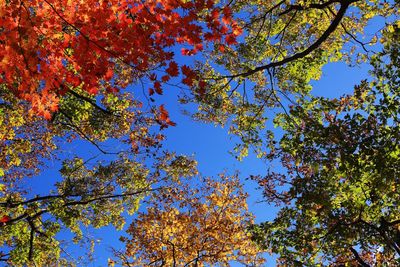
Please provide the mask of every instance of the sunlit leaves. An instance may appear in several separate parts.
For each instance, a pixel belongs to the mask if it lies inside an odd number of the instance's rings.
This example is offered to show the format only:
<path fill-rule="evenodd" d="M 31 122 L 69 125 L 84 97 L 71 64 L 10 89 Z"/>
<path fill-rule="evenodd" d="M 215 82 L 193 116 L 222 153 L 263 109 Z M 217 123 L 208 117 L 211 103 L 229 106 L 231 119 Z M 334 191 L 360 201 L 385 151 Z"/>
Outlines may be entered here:
<path fill-rule="evenodd" d="M 254 176 L 261 186 L 266 199 L 283 206 L 275 220 L 254 227 L 254 238 L 261 244 L 280 255 L 279 263 L 284 266 L 297 264 L 306 265 L 323 264 L 337 266 L 344 264 L 368 266 L 380 265 L 397 266 L 400 252 L 398 239 L 400 211 L 398 207 L 400 193 L 398 185 L 400 159 L 398 153 L 400 145 L 399 127 L 400 83 L 398 78 L 399 60 L 398 27 L 394 27 L 394 32 L 384 31 L 384 50 L 373 57 L 371 61 L 374 79 L 369 83 L 365 80 L 354 88 L 354 93 L 335 99 L 316 97 L 299 100 L 298 105 L 292 107 L 288 116 L 276 122 L 286 130 L 274 152 L 269 155 L 273 159 L 279 159 L 286 170 L 282 173 L 270 172 L 264 177 Z"/>
<path fill-rule="evenodd" d="M 237 1 L 232 4 L 232 10 L 241 14 L 237 20 L 244 30 L 243 35 L 235 46 L 227 47 L 216 44 L 207 62 L 199 62 L 198 66 L 200 77 L 207 82 L 206 94 L 219 98 L 219 102 L 227 102 L 232 105 L 215 105 L 214 99 L 209 97 L 198 97 L 186 98 L 186 102 L 194 102 L 200 105 L 198 112 L 193 112 L 196 118 L 223 124 L 228 123 L 235 130 L 231 131 L 242 140 L 235 150 L 238 157 L 243 157 L 250 146 L 262 157 L 267 133 L 264 128 L 266 120 L 274 118 L 274 108 L 287 108 L 287 104 L 290 99 L 308 97 L 312 88 L 312 81 L 321 79 L 323 65 L 340 60 L 354 65 L 368 60 L 377 38 L 383 37 L 377 28 L 370 34 L 364 34 L 364 29 L 371 19 L 381 14 L 388 23 L 399 13 L 396 3 L 380 1 L 341 1 Z M 196 82 L 192 87 L 195 96 L 200 90 Z M 246 121 L 251 121 L 250 125 L 243 127 Z M 249 112 L 249 105 L 255 112 Z"/>
<path fill-rule="evenodd" d="M 228 6 L 224 8 L 224 13 L 220 14 L 218 4 L 212 0 L 202 1 L 136 1 L 62 1 L 46 0 L 41 2 L 35 1 L 22 2 L 16 1 L 8 1 L 1 5 L 1 19 L 2 35 L 0 39 L 0 48 L 1 68 L 0 82 L 17 97 L 29 101 L 32 105 L 32 113 L 41 115 L 50 120 L 51 114 L 57 110 L 59 101 L 68 91 L 70 87 L 81 86 L 82 90 L 92 95 L 98 95 L 105 84 L 112 92 L 118 88 L 125 88 L 134 79 L 154 76 L 154 70 L 165 70 L 167 74 L 163 80 L 177 76 L 179 71 L 172 49 L 175 45 L 185 45 L 189 55 L 195 54 L 203 49 L 203 42 L 233 43 L 241 29 L 231 17 Z M 156 83 L 156 93 L 162 93 L 161 84 Z M 125 76 L 124 70 L 129 70 L 130 77 Z M 191 77 L 186 77 L 186 83 L 190 84 Z"/>
<path fill-rule="evenodd" d="M 235 261 L 254 266 L 260 265 L 263 260 L 257 248 L 251 240 L 246 228 L 253 219 L 247 211 L 246 194 L 244 194 L 237 178 L 221 175 L 218 179 L 206 178 L 183 180 L 170 185 L 166 188 L 152 195 L 147 211 L 139 214 L 137 219 L 133 221 L 127 232 L 129 236 L 121 239 L 126 243 L 126 251 L 116 254 L 123 265 L 143 266 L 153 264 L 157 265 L 178 266 L 190 265 L 203 266 L 230 266 L 231 262 Z"/>

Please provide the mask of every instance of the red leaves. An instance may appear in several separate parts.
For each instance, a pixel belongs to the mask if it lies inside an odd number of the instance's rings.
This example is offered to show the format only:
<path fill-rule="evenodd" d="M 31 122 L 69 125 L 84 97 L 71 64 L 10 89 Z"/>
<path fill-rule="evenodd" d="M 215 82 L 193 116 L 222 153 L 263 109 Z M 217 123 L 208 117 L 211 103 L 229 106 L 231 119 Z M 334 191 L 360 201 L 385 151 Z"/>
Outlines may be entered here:
<path fill-rule="evenodd" d="M 63 84 L 66 88 L 80 86 L 92 95 L 100 94 L 102 88 L 123 88 L 131 82 L 120 69 L 115 68 L 116 63 L 133 68 L 133 72 L 154 74 L 154 71 L 166 71 L 166 75 L 159 80 L 153 79 L 154 87 L 150 93 L 162 94 L 162 84 L 179 75 L 179 66 L 174 60 L 170 48 L 176 45 L 183 45 L 188 48 L 182 52 L 187 55 L 192 55 L 202 51 L 206 42 L 221 42 L 225 41 L 227 45 L 235 43 L 235 37 L 241 32 L 232 18 L 232 12 L 227 6 L 221 10 L 213 0 L 199 1 L 148 0 L 145 6 L 141 0 L 123 1 L 117 4 L 106 1 L 99 5 L 91 4 L 86 1 L 79 0 L 75 1 L 29 1 L 23 4 L 27 7 L 22 9 L 12 2 L 4 4 L 1 11 L 3 15 L 0 19 L 3 30 L 0 39 L 0 69 L 5 71 L 0 75 L 0 82 L 6 85 L 16 96 L 32 103 L 33 110 L 36 114 L 50 118 L 52 112 L 57 110 L 58 101 L 52 101 L 48 99 L 65 95 L 66 90 L 59 90 Z M 182 66 L 184 77 L 182 83 L 192 87 L 196 74 L 186 66 Z M 152 70 L 153 66 L 161 66 L 160 69 Z M 19 17 L 16 24 L 14 17 Z"/>
<path fill-rule="evenodd" d="M 107 81 L 111 80 L 112 76 L 113 78 L 114 73 L 112 69 L 108 69 L 104 77 L 106 81 L 107 79 Z"/>
<path fill-rule="evenodd" d="M 185 65 L 184 64 L 181 68 L 182 72 L 185 76 L 185 78 L 181 81 L 185 84 L 189 86 L 192 86 L 194 81 L 197 77 L 196 73 L 189 67 Z"/>
<path fill-rule="evenodd" d="M 228 35 L 225 37 L 225 41 L 227 45 L 233 45 L 237 43 L 236 38 L 235 36 L 231 34 L 232 35 Z"/>
<path fill-rule="evenodd" d="M 160 122 L 161 128 L 167 128 L 169 126 L 176 126 L 176 123 L 170 120 L 169 114 L 167 110 L 165 109 L 164 105 L 161 105 L 159 108 L 158 120 L 159 124 Z"/>
<path fill-rule="evenodd" d="M 11 218 L 7 215 L 3 215 L 0 219 L 0 223 L 4 224 L 11 220 Z"/>
<path fill-rule="evenodd" d="M 161 83 L 159 81 L 155 81 L 157 82 L 154 82 L 154 90 L 155 90 L 157 94 L 162 95 L 163 92 L 161 87 Z"/>
<path fill-rule="evenodd" d="M 177 63 L 173 61 L 172 60 L 169 64 L 169 66 L 166 70 L 166 71 L 171 77 L 175 77 L 179 75 L 179 71 Z"/>

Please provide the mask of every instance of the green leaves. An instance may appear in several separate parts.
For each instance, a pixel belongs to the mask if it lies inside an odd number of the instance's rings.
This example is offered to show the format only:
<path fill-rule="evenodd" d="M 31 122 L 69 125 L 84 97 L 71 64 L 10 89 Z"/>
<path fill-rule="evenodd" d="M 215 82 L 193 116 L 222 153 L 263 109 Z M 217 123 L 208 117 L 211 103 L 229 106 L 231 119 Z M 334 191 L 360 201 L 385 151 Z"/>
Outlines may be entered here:
<path fill-rule="evenodd" d="M 400 210 L 398 204 L 400 193 L 398 185 L 400 160 L 397 152 L 400 146 L 399 123 L 399 109 L 393 110 L 392 104 L 399 105 L 400 90 L 398 77 L 391 76 L 400 68 L 398 54 L 398 37 L 385 44 L 384 50 L 372 59 L 374 79 L 370 84 L 365 81 L 355 87 L 354 93 L 337 99 L 315 98 L 298 100 L 299 105 L 291 109 L 290 117 L 284 116 L 276 123 L 286 131 L 275 149 L 278 153 L 277 158 L 286 169 L 282 174 L 270 173 L 264 177 L 254 177 L 260 185 L 266 198 L 279 204 L 290 206 L 282 208 L 277 217 L 271 222 L 254 226 L 253 231 L 255 240 L 264 247 L 279 255 L 280 265 L 323 266 L 336 266 L 342 264 L 369 266 L 384 264 L 394 265 L 398 263 L 396 259 L 400 253 L 398 238 Z M 286 185 L 284 189 L 277 185 Z"/>

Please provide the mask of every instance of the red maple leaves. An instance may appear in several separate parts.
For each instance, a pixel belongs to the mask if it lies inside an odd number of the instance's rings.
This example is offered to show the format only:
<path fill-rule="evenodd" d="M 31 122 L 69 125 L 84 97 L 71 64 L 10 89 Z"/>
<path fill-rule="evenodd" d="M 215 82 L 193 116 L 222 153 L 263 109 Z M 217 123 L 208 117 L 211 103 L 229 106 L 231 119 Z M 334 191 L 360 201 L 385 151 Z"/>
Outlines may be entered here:
<path fill-rule="evenodd" d="M 122 1 L 112 0 L 99 2 L 83 0 L 73 1 L 64 0 L 24 1 L 11 0 L 0 7 L 0 23 L 2 27 L 2 33 L 0 37 L 0 83 L 5 84 L 16 96 L 32 103 L 32 111 L 47 118 L 57 109 L 59 99 L 70 88 L 79 86 L 91 94 L 97 94 L 102 87 L 116 89 L 129 85 L 118 79 L 117 66 L 128 66 L 141 76 L 152 71 L 155 66 L 164 66 L 166 74 L 160 81 L 155 81 L 153 92 L 162 93 L 162 83 L 179 75 L 179 66 L 173 59 L 173 54 L 170 49 L 175 45 L 182 44 L 189 48 L 187 54 L 194 54 L 203 49 L 203 42 L 212 42 L 233 44 L 239 32 L 228 7 L 222 9 L 212 0 L 185 1 L 181 0 L 152 0 L 146 1 L 132 0 Z M 195 76 L 187 67 L 182 66 L 184 77 L 182 82 L 190 86 Z"/>
<path fill-rule="evenodd" d="M 165 109 L 164 105 L 161 105 L 159 108 L 159 112 L 157 117 L 157 121 L 161 126 L 161 128 L 166 128 L 169 126 L 176 126 L 176 123 L 170 120 L 169 114 L 167 110 Z"/>
<path fill-rule="evenodd" d="M 0 223 L 4 224 L 10 221 L 12 219 L 7 215 L 3 215 L 0 219 Z"/>

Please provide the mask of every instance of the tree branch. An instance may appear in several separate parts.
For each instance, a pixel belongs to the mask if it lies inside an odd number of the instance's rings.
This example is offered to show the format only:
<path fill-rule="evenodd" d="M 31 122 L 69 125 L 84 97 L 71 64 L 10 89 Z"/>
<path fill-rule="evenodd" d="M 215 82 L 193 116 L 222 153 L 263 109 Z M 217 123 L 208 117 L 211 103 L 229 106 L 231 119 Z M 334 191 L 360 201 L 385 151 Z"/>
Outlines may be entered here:
<path fill-rule="evenodd" d="M 307 6 L 295 5 L 289 5 L 289 8 L 286 10 L 278 14 L 281 16 L 289 13 L 293 11 L 303 11 L 309 9 L 323 9 L 334 3 L 342 3 L 342 1 L 338 0 L 331 0 L 324 3 L 319 4 L 315 3 L 313 3 Z"/>
<path fill-rule="evenodd" d="M 305 57 L 318 48 L 337 28 L 344 16 L 347 10 L 352 3 L 360 0 L 344 0 L 340 1 L 341 5 L 339 10 L 336 16 L 333 20 L 330 25 L 320 37 L 311 45 L 303 51 L 295 54 L 280 61 L 274 62 L 261 66 L 257 67 L 254 69 L 246 72 L 233 75 L 222 76 L 221 78 L 230 78 L 243 77 L 247 77 L 257 72 L 272 68 L 281 66 L 285 64 Z"/>
<path fill-rule="evenodd" d="M 30 234 L 29 245 L 28 260 L 31 261 L 32 261 L 33 257 L 33 249 L 34 233 L 34 228 L 31 227 Z"/>
<path fill-rule="evenodd" d="M 353 254 L 358 263 L 363 267 L 372 267 L 368 264 L 363 260 L 355 249 L 351 247 L 350 250 Z"/>
<path fill-rule="evenodd" d="M 118 198 L 132 196 L 155 191 L 163 189 L 160 187 L 152 189 L 150 188 L 145 188 L 135 192 L 118 194 L 110 195 L 111 194 L 99 196 L 95 195 L 91 195 L 85 196 L 90 199 L 82 200 L 76 200 L 65 203 L 62 207 L 68 207 L 76 205 L 86 205 L 98 201 L 108 199 Z M 48 213 L 50 209 L 44 208 L 30 216 L 27 212 L 17 217 L 13 218 L 6 222 L 1 225 L 0 224 L 0 228 L 14 223 L 25 219 L 29 220 L 33 220 L 45 213 Z M 67 197 L 66 196 L 56 195 L 47 196 L 39 197 L 23 202 L 17 203 L 11 203 L 13 206 L 26 204 L 27 203 L 32 203 L 36 201 L 39 201 L 47 199 Z M 10 205 L 3 202 L 1 205 Z M 78 197 L 82 195 L 74 195 L 74 197 Z"/>
<path fill-rule="evenodd" d="M 73 119 L 65 112 L 61 109 L 59 109 L 59 112 L 69 119 L 68 120 L 72 123 L 67 123 L 59 122 L 62 124 L 71 128 L 77 132 L 80 136 L 88 141 L 94 145 L 101 153 L 106 154 L 117 155 L 120 153 L 118 152 L 108 152 L 101 148 L 100 145 L 99 145 L 88 136 L 77 126 L 73 124 Z"/>
<path fill-rule="evenodd" d="M 87 102 L 97 109 L 109 115 L 117 116 L 117 115 L 110 111 L 96 104 L 94 100 L 88 97 L 81 95 L 76 92 L 72 90 L 68 90 L 68 94 L 69 93 L 77 98 L 78 98 L 86 102 Z"/>

